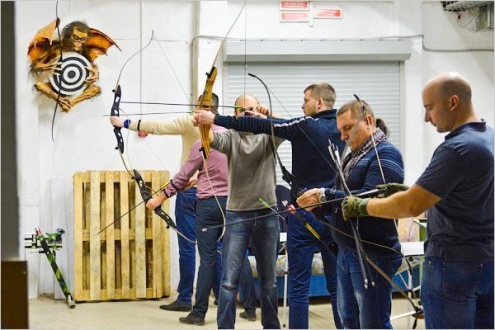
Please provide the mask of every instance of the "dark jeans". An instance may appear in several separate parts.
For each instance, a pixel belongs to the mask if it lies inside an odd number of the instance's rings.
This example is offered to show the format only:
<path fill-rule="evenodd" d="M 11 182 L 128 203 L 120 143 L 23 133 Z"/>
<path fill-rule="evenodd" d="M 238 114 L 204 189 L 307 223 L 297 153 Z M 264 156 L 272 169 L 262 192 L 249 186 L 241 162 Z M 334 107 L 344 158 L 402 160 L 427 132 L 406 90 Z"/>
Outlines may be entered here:
<path fill-rule="evenodd" d="M 470 329 L 475 328 L 494 329 L 494 263 L 476 263 L 470 262 L 462 263 L 446 262 L 441 258 L 432 258 L 426 257 L 423 267 L 423 277 L 421 291 L 421 300 L 423 304 L 425 313 L 425 328 L 447 328 Z"/>
<path fill-rule="evenodd" d="M 370 283 L 367 289 L 364 288 L 363 279 L 356 252 L 351 251 L 340 248 L 337 261 L 338 271 L 338 304 L 339 312 L 344 328 L 361 328 L 365 329 L 376 328 L 392 328 L 390 321 L 392 294 L 392 287 L 375 269 L 370 266 L 370 271 L 375 282 L 374 288 Z M 402 257 L 399 255 L 387 257 L 370 257 L 375 263 L 380 268 L 391 278 L 395 275 L 402 263 Z"/>
<path fill-rule="evenodd" d="M 179 295 L 177 301 L 181 304 L 191 304 L 191 299 L 193 291 L 194 278 L 195 274 L 195 266 L 196 246 L 179 235 L 178 234 L 179 258 L 179 262 L 180 278 L 178 288 Z M 194 241 L 196 240 L 195 225 L 195 209 L 197 188 L 193 187 L 186 191 L 178 193 L 176 199 L 175 213 L 176 219 L 176 223 L 178 230 L 184 234 L 188 238 Z"/>
<path fill-rule="evenodd" d="M 242 298 L 243 305 L 246 311 L 250 315 L 256 315 L 256 295 L 254 281 L 252 273 L 251 266 L 246 253 L 246 257 L 242 266 L 241 273 L 239 281 L 239 290 L 241 295 L 243 299 Z"/>
<path fill-rule="evenodd" d="M 217 241 L 217 260 L 215 268 L 214 277 L 214 279 L 212 285 L 212 290 L 214 294 L 215 299 L 218 299 L 219 295 L 219 290 L 222 271 L 222 263 L 221 265 L 222 259 L 221 255 L 222 247 L 222 241 Z"/>
<path fill-rule="evenodd" d="M 242 300 L 243 306 L 250 316 L 256 314 L 256 295 L 254 281 L 251 268 L 251 265 L 248 258 L 247 253 L 242 266 L 239 282 L 239 289 Z M 222 272 L 222 256 L 220 253 L 217 258 L 217 263 L 213 287 L 214 294 L 217 300 L 219 297 L 219 291 L 220 283 Z M 223 246 L 222 240 L 218 244 L 218 251 L 222 252 Z"/>
<path fill-rule="evenodd" d="M 222 277 L 217 318 L 218 328 L 232 329 L 235 327 L 236 307 L 236 298 L 238 291 L 241 271 L 246 255 L 246 251 L 250 236 L 252 237 L 255 250 L 261 289 L 261 322 L 264 328 L 279 329 L 277 292 L 276 273 L 277 246 L 279 239 L 279 224 L 276 215 L 269 217 L 227 227 L 224 239 Z M 227 223 L 272 213 L 270 210 L 258 210 L 260 211 L 227 212 Z"/>
<path fill-rule="evenodd" d="M 198 199 L 196 210 L 196 230 L 197 242 L 200 259 L 200 264 L 198 272 L 197 285 L 195 299 L 195 303 L 193 307 L 192 314 L 203 319 L 208 309 L 209 296 L 214 282 L 217 262 L 221 260 L 217 251 L 218 247 L 217 241 L 222 232 L 222 228 L 212 229 L 205 231 L 202 230 L 203 228 L 221 224 L 223 224 L 223 217 L 217 201 L 213 197 L 206 199 Z M 227 198 L 225 197 L 217 197 L 224 212 Z"/>
<path fill-rule="evenodd" d="M 336 328 L 341 329 L 342 327 L 338 313 L 337 302 L 337 284 L 336 257 L 329 252 L 314 236 L 295 215 L 289 215 L 288 220 L 288 231 L 287 242 L 289 265 L 289 328 L 294 329 L 307 329 L 309 321 L 309 297 L 310 281 L 312 273 L 312 265 L 314 253 L 319 250 L 321 253 L 327 285 L 327 289 L 329 293 L 332 306 L 334 322 Z M 311 212 L 303 211 L 297 212 L 305 218 L 320 236 L 321 240 L 326 244 L 331 245 L 332 241 L 330 228 L 317 220 L 315 218 Z"/>

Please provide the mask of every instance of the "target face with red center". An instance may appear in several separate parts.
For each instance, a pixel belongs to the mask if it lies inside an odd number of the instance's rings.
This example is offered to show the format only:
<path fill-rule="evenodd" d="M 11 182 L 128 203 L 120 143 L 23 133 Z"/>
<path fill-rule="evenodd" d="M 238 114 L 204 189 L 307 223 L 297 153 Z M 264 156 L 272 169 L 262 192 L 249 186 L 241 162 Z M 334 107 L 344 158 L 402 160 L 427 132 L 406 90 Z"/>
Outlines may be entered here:
<path fill-rule="evenodd" d="M 56 92 L 59 92 L 64 95 L 71 95 L 80 94 L 86 87 L 85 82 L 91 73 L 87 69 L 92 67 L 90 62 L 83 56 L 78 53 L 72 52 L 62 53 L 63 60 L 58 60 L 61 65 L 61 70 L 59 71 L 59 75 L 51 75 L 49 79 Z"/>

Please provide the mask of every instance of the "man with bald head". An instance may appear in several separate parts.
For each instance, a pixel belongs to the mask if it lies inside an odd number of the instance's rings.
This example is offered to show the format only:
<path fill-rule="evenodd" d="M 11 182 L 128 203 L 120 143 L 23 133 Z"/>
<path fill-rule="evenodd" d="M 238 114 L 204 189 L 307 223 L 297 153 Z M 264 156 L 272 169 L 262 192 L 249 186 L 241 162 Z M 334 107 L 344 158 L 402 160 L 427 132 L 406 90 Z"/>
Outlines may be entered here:
<path fill-rule="evenodd" d="M 476 113 L 472 105 L 470 84 L 457 73 L 448 73 L 436 77 L 428 82 L 423 91 L 423 101 L 425 109 L 425 121 L 435 126 L 438 132 L 450 132 L 443 143 L 436 149 L 429 166 L 413 186 L 407 190 L 398 192 L 386 198 L 363 199 L 349 197 L 342 204 L 344 217 L 373 216 L 392 219 L 418 216 L 428 210 L 428 222 L 421 296 L 425 312 L 426 328 L 494 328 L 494 322 L 494 153 L 494 132 Z"/>
<path fill-rule="evenodd" d="M 260 282 L 261 323 L 265 329 L 279 329 L 276 271 L 277 250 L 280 232 L 278 218 L 271 209 L 267 208 L 260 203 L 259 199 L 264 200 L 273 210 L 277 204 L 275 191 L 276 185 L 275 159 L 272 148 L 277 148 L 284 140 L 277 137 L 272 144 L 269 135 L 265 134 L 258 135 L 228 130 L 220 134 L 210 131 L 209 138 L 211 142 L 211 148 L 225 154 L 228 160 L 228 170 L 229 178 L 226 220 L 227 224 L 243 222 L 226 227 L 223 240 L 222 275 L 218 301 L 217 324 L 219 329 L 235 329 L 236 298 L 238 293 L 240 276 L 249 240 L 252 239 Z M 260 104 L 256 96 L 245 94 L 238 97 L 235 103 L 236 107 L 235 115 L 238 119 L 245 116 L 262 117 L 269 111 Z M 213 125 L 213 113 L 199 110 L 195 114 L 195 124 Z M 255 320 L 257 315 L 247 315 L 241 312 L 240 317 Z M 263 220 L 242 222 L 242 220 L 255 218 L 263 216 Z"/>

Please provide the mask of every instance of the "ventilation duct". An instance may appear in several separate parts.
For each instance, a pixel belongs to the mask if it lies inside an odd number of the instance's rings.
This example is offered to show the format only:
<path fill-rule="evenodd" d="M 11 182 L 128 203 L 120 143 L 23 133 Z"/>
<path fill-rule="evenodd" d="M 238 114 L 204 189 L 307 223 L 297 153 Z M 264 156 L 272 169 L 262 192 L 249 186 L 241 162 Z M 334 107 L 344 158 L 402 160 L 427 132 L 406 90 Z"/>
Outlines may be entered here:
<path fill-rule="evenodd" d="M 442 1 L 442 6 L 444 11 L 451 11 L 455 12 L 464 11 L 489 5 L 493 2 L 491 1 Z"/>

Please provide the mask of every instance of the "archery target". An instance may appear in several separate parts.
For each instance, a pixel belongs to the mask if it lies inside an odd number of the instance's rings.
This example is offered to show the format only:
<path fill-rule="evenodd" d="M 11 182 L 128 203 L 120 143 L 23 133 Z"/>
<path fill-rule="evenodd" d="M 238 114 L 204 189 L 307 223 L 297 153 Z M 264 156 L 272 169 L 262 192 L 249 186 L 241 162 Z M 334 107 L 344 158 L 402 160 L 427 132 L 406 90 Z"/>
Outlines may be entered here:
<path fill-rule="evenodd" d="M 87 68 L 91 68 L 92 66 L 88 59 L 78 53 L 72 52 L 68 52 L 63 54 L 63 60 L 58 62 L 61 63 L 61 69 L 58 75 L 51 75 L 49 79 L 56 92 L 60 90 L 60 94 L 69 95 L 73 95 L 81 93 L 86 86 L 85 81 L 91 75 Z"/>

